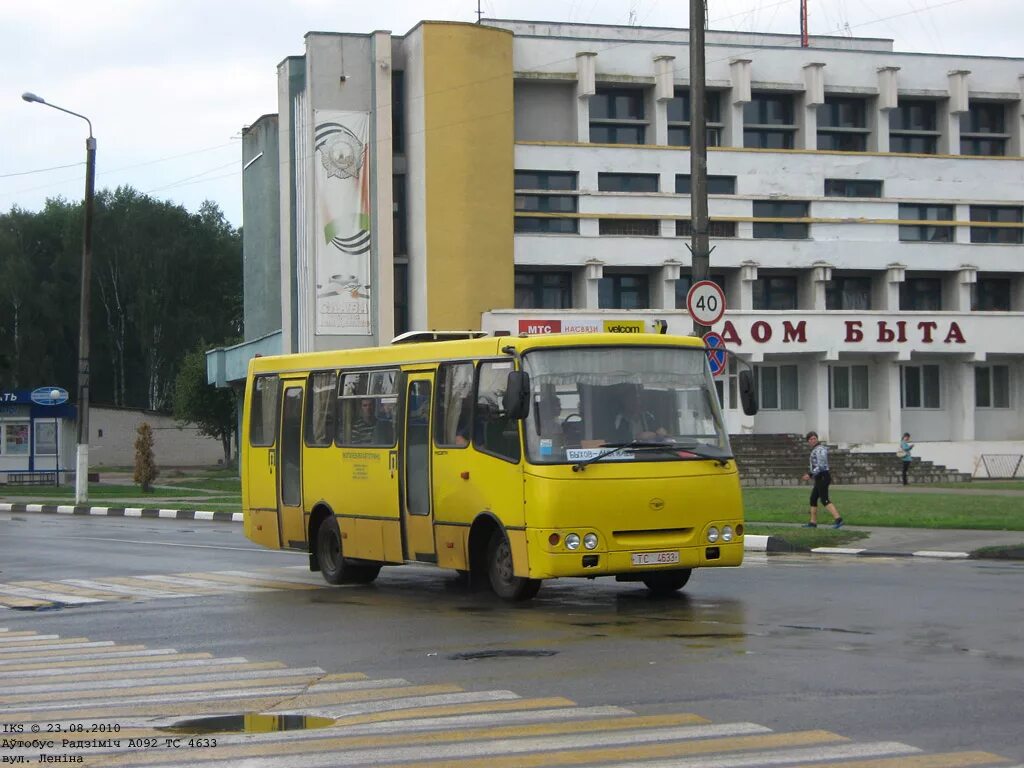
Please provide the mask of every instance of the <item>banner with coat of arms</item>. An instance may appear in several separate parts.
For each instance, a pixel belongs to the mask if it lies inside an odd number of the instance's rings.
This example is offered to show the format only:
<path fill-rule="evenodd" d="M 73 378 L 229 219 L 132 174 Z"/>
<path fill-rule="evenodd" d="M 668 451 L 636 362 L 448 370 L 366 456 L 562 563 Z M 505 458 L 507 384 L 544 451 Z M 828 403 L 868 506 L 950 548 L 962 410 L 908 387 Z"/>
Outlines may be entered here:
<path fill-rule="evenodd" d="M 372 334 L 371 313 L 371 268 L 370 153 L 368 140 L 370 123 L 369 113 L 317 109 L 314 114 L 314 166 L 316 314 L 315 333 L 323 335 L 368 335 Z"/>

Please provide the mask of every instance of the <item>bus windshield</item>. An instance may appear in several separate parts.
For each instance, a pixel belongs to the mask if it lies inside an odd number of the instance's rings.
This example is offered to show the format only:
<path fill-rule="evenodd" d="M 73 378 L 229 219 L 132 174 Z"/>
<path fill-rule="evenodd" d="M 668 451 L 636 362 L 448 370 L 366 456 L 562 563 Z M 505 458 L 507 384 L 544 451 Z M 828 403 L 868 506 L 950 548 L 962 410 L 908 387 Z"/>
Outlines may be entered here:
<path fill-rule="evenodd" d="M 570 463 L 594 459 L 607 452 L 607 460 L 654 461 L 693 459 L 727 459 L 732 455 L 711 374 L 702 349 L 673 347 L 629 347 L 586 347 L 533 350 L 523 356 L 523 367 L 530 375 L 532 401 L 529 415 L 524 424 L 528 459 L 533 463 Z M 609 452 L 614 446 L 626 446 L 625 450 Z"/>

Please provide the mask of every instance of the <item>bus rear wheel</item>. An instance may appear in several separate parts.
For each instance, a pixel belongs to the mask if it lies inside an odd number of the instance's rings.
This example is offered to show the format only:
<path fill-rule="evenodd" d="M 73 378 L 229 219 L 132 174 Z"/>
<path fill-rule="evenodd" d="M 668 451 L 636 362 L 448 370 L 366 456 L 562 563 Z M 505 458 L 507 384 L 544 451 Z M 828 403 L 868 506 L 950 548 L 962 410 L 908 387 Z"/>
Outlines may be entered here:
<path fill-rule="evenodd" d="M 653 596 L 665 596 L 673 594 L 683 588 L 687 583 L 691 575 L 691 569 L 680 569 L 650 573 L 643 577 L 642 581 Z"/>
<path fill-rule="evenodd" d="M 324 520 L 317 530 L 316 544 L 317 558 L 323 578 L 330 584 L 335 585 L 351 583 L 366 584 L 376 580 L 381 566 L 371 565 L 355 565 L 346 563 L 342 553 L 340 531 L 336 518 L 332 515 Z"/>
<path fill-rule="evenodd" d="M 536 595 L 542 585 L 540 580 L 518 577 L 514 576 L 511 548 L 507 538 L 501 530 L 495 530 L 489 542 L 487 567 L 491 586 L 496 595 L 502 599 L 510 601 L 523 601 L 531 599 Z"/>

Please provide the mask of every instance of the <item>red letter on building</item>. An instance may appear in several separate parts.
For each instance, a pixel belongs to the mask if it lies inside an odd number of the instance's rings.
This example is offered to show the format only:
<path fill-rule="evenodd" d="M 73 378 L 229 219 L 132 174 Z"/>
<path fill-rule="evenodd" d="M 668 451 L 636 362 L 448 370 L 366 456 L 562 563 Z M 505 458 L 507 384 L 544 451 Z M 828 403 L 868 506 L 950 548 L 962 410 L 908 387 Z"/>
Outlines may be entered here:
<path fill-rule="evenodd" d="M 918 323 L 918 327 L 922 332 L 922 342 L 927 343 L 933 343 L 932 333 L 937 327 L 937 323 L 930 321 L 923 321 Z"/>
<path fill-rule="evenodd" d="M 862 322 L 860 321 L 845 321 L 846 333 L 845 342 L 850 343 L 860 343 L 863 339 L 863 331 L 861 330 Z"/>
<path fill-rule="evenodd" d="M 751 333 L 753 340 L 759 343 L 764 343 L 770 340 L 772 336 L 772 330 L 770 325 L 764 321 L 756 321 L 751 328 Z"/>
<path fill-rule="evenodd" d="M 783 343 L 787 343 L 793 341 L 797 341 L 802 343 L 806 343 L 806 321 L 801 320 L 795 326 L 789 321 L 783 321 L 784 334 Z"/>
<path fill-rule="evenodd" d="M 722 335 L 723 340 L 730 345 L 741 346 L 741 341 L 733 324 L 732 321 L 727 320 L 724 324 Z"/>
<path fill-rule="evenodd" d="M 889 328 L 886 321 L 878 321 L 878 343 L 890 343 L 896 340 L 896 336 L 895 331 Z"/>
<path fill-rule="evenodd" d="M 962 334 L 961 330 L 956 322 L 952 322 L 946 337 L 943 343 L 949 343 L 952 341 L 959 344 L 965 343 L 965 340 Z"/>

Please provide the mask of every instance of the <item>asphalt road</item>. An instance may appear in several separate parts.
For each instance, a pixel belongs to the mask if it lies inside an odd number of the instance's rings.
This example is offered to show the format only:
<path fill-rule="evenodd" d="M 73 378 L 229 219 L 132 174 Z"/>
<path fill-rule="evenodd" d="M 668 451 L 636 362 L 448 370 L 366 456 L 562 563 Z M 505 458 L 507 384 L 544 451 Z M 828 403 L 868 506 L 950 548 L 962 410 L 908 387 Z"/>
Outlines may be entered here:
<path fill-rule="evenodd" d="M 3 670 L 4 630 L 98 641 L 283 664 L 291 668 L 321 668 L 328 676 L 355 673 L 374 679 L 399 679 L 442 696 L 446 690 L 510 691 L 528 700 L 569 699 L 579 708 L 618 706 L 640 716 L 695 714 L 714 724 L 746 723 L 784 734 L 830 732 L 852 746 L 893 741 L 928 755 L 980 750 L 1024 763 L 1024 644 L 1022 638 L 1024 564 L 800 555 L 748 556 L 743 568 L 696 571 L 682 597 L 652 600 L 642 587 L 608 581 L 549 582 L 531 604 L 509 606 L 463 586 L 447 572 L 417 566 L 386 569 L 373 586 L 329 588 L 303 569 L 305 557 L 253 548 L 233 524 L 0 514 L 0 599 L 27 605 L 0 607 L 0 718 L 43 705 L 31 697 L 4 702 L 25 680 Z M 82 602 L 49 606 L 41 596 L 63 590 Z M 159 712 L 171 718 L 200 711 L 186 700 Z M 108 599 L 96 599 L 98 580 L 117 592 Z M 665 750 L 659 765 L 689 765 Z M 243 584 L 261 576 L 276 583 L 257 588 Z M 203 574 L 219 574 L 224 589 L 212 587 Z M 313 696 L 304 711 L 329 711 Z M 829 755 L 826 749 L 801 762 L 808 765 Z M 473 764 L 472 752 L 456 753 Z M 596 752 L 594 763 L 612 759 Z M 320 764 L 303 757 L 296 765 Z"/>

